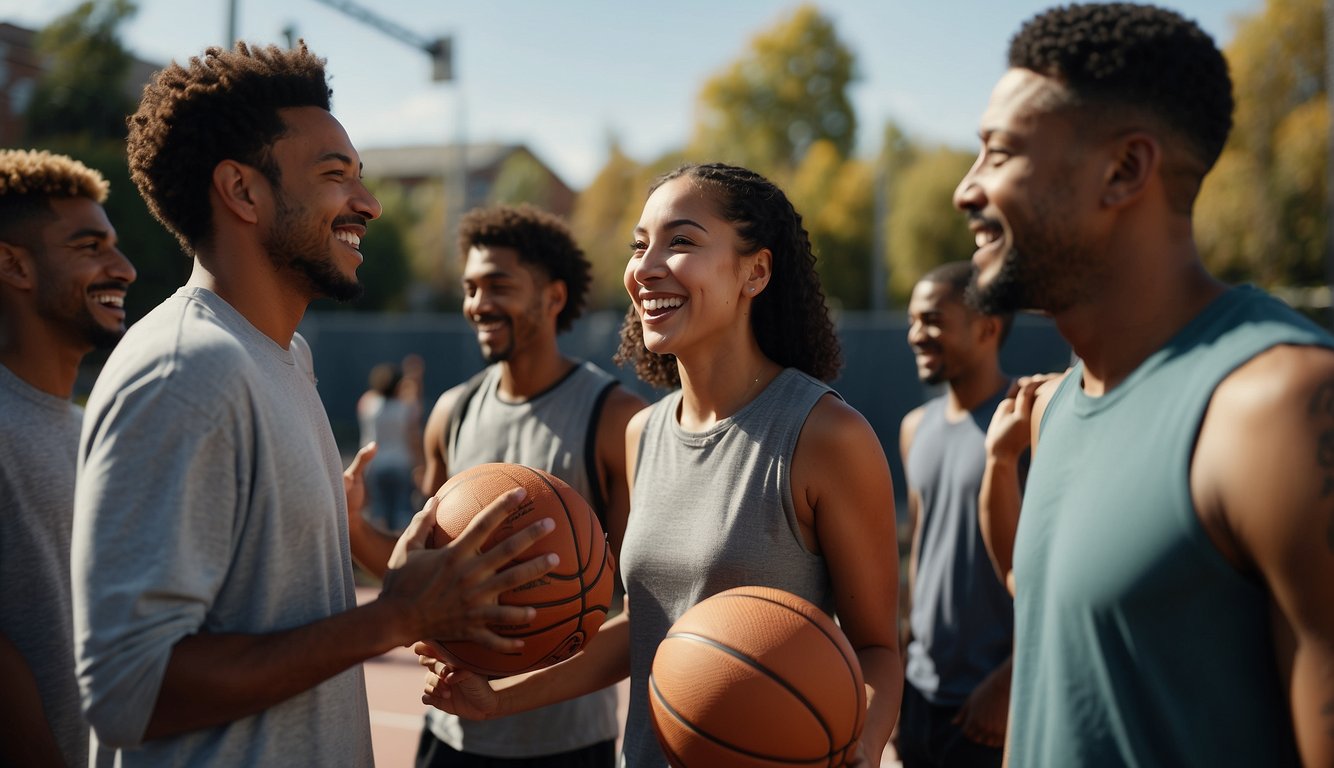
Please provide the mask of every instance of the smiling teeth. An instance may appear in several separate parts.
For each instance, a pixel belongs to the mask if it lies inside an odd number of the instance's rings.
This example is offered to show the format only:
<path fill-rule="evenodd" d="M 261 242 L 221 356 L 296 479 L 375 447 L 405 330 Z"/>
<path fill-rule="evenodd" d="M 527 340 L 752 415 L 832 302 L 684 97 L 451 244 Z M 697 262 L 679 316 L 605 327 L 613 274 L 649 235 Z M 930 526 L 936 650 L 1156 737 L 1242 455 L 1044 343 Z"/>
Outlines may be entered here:
<path fill-rule="evenodd" d="M 679 297 L 670 297 L 672 298 L 650 299 L 644 299 L 642 303 L 643 309 L 647 311 L 654 311 L 662 309 L 675 308 L 683 305 L 683 300 Z"/>
<path fill-rule="evenodd" d="M 975 243 L 978 248 L 982 248 L 999 239 L 997 234 L 987 231 L 978 231 L 975 235 Z"/>
<path fill-rule="evenodd" d="M 119 308 L 123 308 L 124 304 L 124 296 L 117 294 L 96 294 L 91 298 L 98 303 L 105 306 L 109 306 Z"/>
<path fill-rule="evenodd" d="M 360 237 L 354 233 L 340 230 L 335 232 L 335 237 L 339 240 L 348 244 L 355 248 L 359 247 L 360 243 Z"/>

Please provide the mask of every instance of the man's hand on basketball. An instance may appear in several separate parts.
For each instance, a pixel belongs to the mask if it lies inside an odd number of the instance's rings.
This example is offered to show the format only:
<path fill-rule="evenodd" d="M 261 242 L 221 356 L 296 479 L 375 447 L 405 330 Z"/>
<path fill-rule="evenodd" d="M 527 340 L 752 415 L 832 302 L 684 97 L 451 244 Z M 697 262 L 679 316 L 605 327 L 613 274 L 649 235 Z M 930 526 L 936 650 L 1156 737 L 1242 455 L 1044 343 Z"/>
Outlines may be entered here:
<path fill-rule="evenodd" d="M 524 494 L 521 488 L 504 493 L 475 517 L 455 541 L 431 542 L 436 502 L 434 498 L 416 515 L 395 548 L 379 599 L 395 602 L 405 623 L 405 633 L 409 639 L 466 640 L 500 652 L 510 652 L 522 647 L 522 640 L 502 637 L 490 629 L 489 625 L 522 623 L 531 619 L 535 612 L 532 608 L 500 605 L 497 597 L 503 592 L 536 579 L 550 571 L 560 561 L 555 554 L 541 555 L 509 565 L 555 528 L 552 520 L 544 519 L 523 528 L 483 552 L 482 547 L 499 524 L 516 509 Z M 432 542 L 437 548 L 425 548 Z"/>
<path fill-rule="evenodd" d="M 496 716 L 499 710 L 499 696 L 486 679 L 477 674 L 450 666 L 443 651 L 438 644 L 424 640 L 414 645 L 413 651 L 418 653 L 420 664 L 426 668 L 424 690 L 422 698 L 423 703 L 465 719 L 481 720 Z"/>

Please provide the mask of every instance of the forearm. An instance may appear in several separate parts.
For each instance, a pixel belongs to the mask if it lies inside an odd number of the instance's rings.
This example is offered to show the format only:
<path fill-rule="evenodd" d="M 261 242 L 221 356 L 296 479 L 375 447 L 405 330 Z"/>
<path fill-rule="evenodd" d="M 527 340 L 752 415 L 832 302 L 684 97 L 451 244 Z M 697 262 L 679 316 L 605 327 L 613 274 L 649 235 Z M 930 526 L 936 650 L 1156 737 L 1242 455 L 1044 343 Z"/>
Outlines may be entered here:
<path fill-rule="evenodd" d="M 229 722 L 257 713 L 313 687 L 355 665 L 411 640 L 402 632 L 402 622 L 376 602 L 305 626 L 277 633 L 261 635 L 196 633 L 181 640 L 173 647 L 143 741 L 147 741 Z"/>
<path fill-rule="evenodd" d="M 1000 456 L 989 453 L 986 460 L 979 499 L 979 528 L 990 559 L 999 579 L 1008 586 L 1013 564 L 1013 550 L 1021 503 L 1021 496 L 1017 457 Z"/>
<path fill-rule="evenodd" d="M 1299 640 L 1294 656 L 1291 677 L 1291 706 L 1298 748 L 1303 764 L 1309 766 L 1334 766 L 1334 647 L 1314 639 Z"/>
<path fill-rule="evenodd" d="M 617 683 L 629 676 L 630 663 L 628 614 L 621 613 L 604 624 L 592 642 L 581 652 L 567 661 L 520 676 L 492 681 L 500 698 L 500 710 L 497 717 L 535 709 L 597 691 Z"/>
<path fill-rule="evenodd" d="M 47 720 L 34 675 L 26 660 L 5 634 L 0 633 L 0 678 L 5 681 L 5 693 L 0 698 L 0 765 L 61 765 L 64 759 Z"/>
<path fill-rule="evenodd" d="M 381 529 L 358 515 L 356 520 L 349 520 L 349 543 L 353 561 L 378 578 L 383 578 L 388 568 L 388 562 L 398 538 L 386 530 Z"/>
<path fill-rule="evenodd" d="M 898 651 L 882 646 L 873 646 L 861 649 L 857 653 L 867 690 L 867 717 L 863 731 L 862 740 L 867 757 L 871 765 L 879 765 L 883 753 L 898 718 L 902 695 L 904 669 Z"/>

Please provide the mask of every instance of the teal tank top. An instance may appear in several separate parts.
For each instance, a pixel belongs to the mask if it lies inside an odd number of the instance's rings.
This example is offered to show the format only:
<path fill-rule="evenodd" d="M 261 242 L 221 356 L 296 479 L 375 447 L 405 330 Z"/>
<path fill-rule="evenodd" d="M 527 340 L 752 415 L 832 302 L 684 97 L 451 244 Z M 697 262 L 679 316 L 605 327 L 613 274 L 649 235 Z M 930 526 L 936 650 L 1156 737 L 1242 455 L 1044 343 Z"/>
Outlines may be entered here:
<path fill-rule="evenodd" d="M 1011 764 L 1018 766 L 1282 766 L 1298 764 L 1288 704 L 1276 670 L 1266 589 L 1230 565 L 1213 545 L 1199 521 L 1189 490 L 1189 470 L 1198 429 L 1217 384 L 1255 355 L 1279 344 L 1334 346 L 1328 334 L 1259 290 L 1244 286 L 1224 293 L 1112 391 L 1094 399 L 1081 390 L 1083 367 L 1077 364 L 1048 404 L 1026 490 L 1015 544 L 1016 622 L 1012 699 Z"/>

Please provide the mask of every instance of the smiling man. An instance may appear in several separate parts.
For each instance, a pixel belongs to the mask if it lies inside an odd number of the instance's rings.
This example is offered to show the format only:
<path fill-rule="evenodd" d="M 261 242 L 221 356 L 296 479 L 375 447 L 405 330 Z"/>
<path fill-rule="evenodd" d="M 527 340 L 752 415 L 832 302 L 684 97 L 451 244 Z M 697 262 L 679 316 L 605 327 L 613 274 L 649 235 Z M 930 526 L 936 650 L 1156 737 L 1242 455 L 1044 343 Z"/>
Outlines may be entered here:
<path fill-rule="evenodd" d="M 6 680 L 5 709 L 0 711 L 0 765 L 85 765 L 87 760 L 88 727 L 81 716 L 75 675 L 70 585 L 70 540 L 77 452 L 82 409 L 70 402 L 81 360 L 90 350 L 113 347 L 125 331 L 124 298 L 137 273 L 117 247 L 116 234 L 102 206 L 109 188 L 100 174 L 67 157 L 42 151 L 0 150 L 0 582 L 0 679 Z"/>
<path fill-rule="evenodd" d="M 1010 757 L 1015 766 L 1334 766 L 1334 338 L 1254 287 L 1228 287 L 1205 271 L 1193 237 L 1191 212 L 1200 187 L 1227 140 L 1234 108 L 1226 60 L 1205 32 L 1175 12 L 1151 6 L 1119 3 L 1057 6 L 1026 22 L 1010 43 L 1009 63 L 981 119 L 979 158 L 956 189 L 955 204 L 967 213 L 977 240 L 978 294 L 984 308 L 1040 310 L 1050 315 L 1080 361 L 1062 378 L 1001 405 L 987 435 L 989 447 L 1009 446 L 1000 463 L 1012 468 L 1015 450 L 1033 441 L 1033 460 L 1012 544 L 1015 621 Z M 992 505 L 990 530 L 1014 531 L 1009 520 L 1000 526 Z M 1004 510 L 1019 509 L 1012 481 Z"/>
<path fill-rule="evenodd" d="M 330 110 L 323 62 L 304 47 L 253 49 L 239 43 L 234 52 L 217 49 L 157 73 L 130 122 L 128 153 L 132 176 L 156 217 L 175 234 L 195 263 L 189 282 L 135 325 L 108 361 L 91 395 L 80 444 L 73 536 L 73 595 L 79 682 L 98 760 L 113 751 L 118 765 L 370 765 L 372 757 L 362 660 L 424 637 L 471 639 L 502 651 L 514 646 L 486 628 L 523 619 L 531 610 L 498 606 L 496 594 L 548 571 L 552 560 L 544 557 L 504 566 L 548 530 L 550 521 L 534 524 L 480 555 L 481 542 L 519 499 L 510 493 L 484 511 L 471 528 L 447 547 L 421 553 L 433 505 L 418 515 L 398 544 L 379 599 L 357 607 L 348 552 L 347 505 L 339 453 L 317 391 L 309 347 L 296 330 L 308 304 L 317 297 L 351 298 L 358 294 L 359 243 L 381 207 L 362 183 L 358 154 Z"/>

